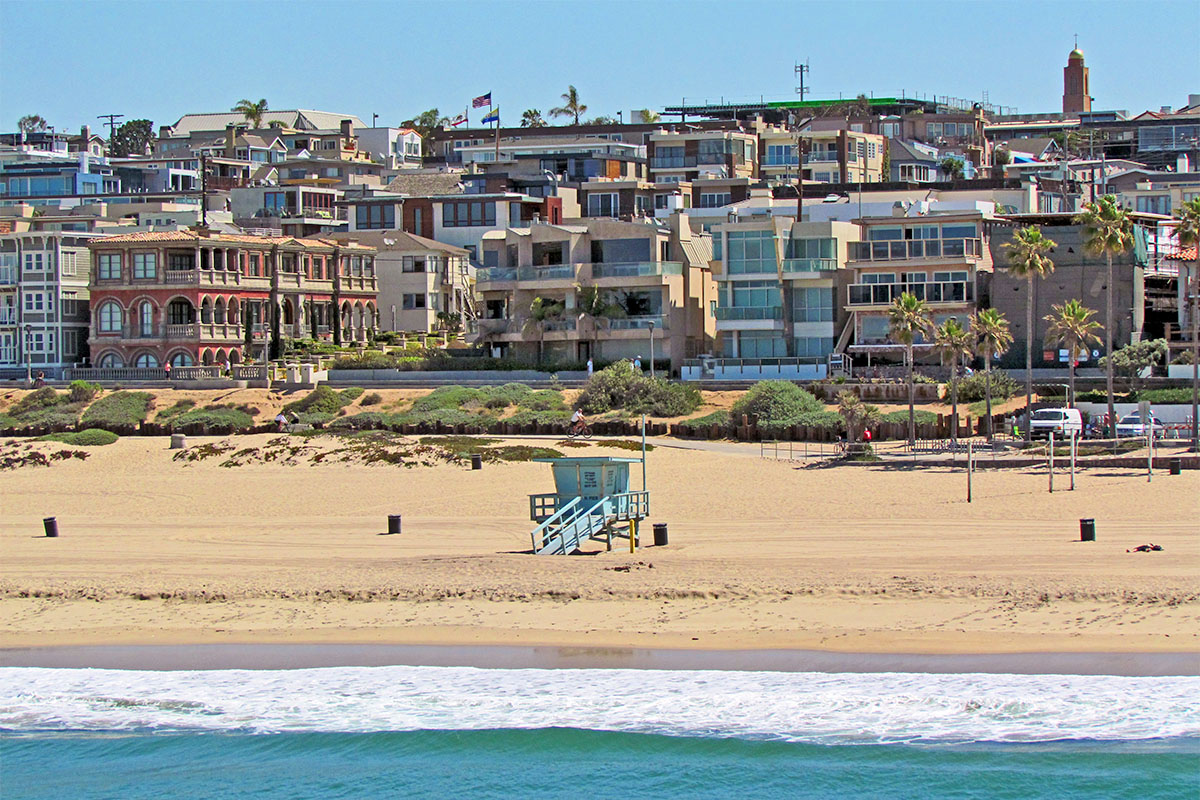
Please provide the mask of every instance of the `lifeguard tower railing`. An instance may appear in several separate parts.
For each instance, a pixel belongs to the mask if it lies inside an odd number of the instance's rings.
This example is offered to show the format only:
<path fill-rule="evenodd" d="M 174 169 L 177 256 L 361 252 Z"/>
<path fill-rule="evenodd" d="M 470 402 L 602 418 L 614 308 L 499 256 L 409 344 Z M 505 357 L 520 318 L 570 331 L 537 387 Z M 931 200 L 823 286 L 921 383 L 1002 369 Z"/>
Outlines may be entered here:
<path fill-rule="evenodd" d="M 649 516 L 649 492 L 639 491 L 611 495 L 594 500 L 575 496 L 561 502 L 558 494 L 530 495 L 531 518 L 539 523 L 531 534 L 532 549 L 539 554 L 570 554 L 590 539 L 604 538 L 610 548 L 612 537 L 633 536 L 633 532 L 622 534 L 613 528 L 619 524 L 639 521 Z"/>

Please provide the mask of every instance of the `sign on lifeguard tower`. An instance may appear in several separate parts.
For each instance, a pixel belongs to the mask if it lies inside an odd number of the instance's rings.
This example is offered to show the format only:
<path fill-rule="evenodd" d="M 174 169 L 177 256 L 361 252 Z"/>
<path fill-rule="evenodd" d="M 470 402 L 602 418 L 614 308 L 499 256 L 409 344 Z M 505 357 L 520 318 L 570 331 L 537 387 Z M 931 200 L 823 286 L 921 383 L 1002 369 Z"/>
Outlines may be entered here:
<path fill-rule="evenodd" d="M 556 489 L 554 493 L 529 495 L 531 519 L 539 524 L 532 533 L 533 551 L 539 554 L 571 554 L 589 540 L 604 541 L 610 551 L 613 537 L 629 537 L 631 553 L 636 545 L 638 523 L 648 516 L 649 496 L 646 490 L 629 492 L 629 469 L 631 464 L 641 463 L 640 459 L 613 457 L 534 459 L 539 462 L 551 464 Z M 617 525 L 625 525 L 627 530 L 622 532 Z"/>

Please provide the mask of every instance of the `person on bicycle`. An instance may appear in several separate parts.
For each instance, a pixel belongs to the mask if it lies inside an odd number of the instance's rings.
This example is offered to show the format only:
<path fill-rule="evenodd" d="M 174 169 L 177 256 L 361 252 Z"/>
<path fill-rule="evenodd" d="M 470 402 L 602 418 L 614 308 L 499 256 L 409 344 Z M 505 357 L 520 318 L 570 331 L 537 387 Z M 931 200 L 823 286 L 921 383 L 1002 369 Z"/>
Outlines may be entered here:
<path fill-rule="evenodd" d="M 572 435 L 580 433 L 586 426 L 586 419 L 581 409 L 576 409 L 573 414 L 570 420 L 570 427 L 569 431 Z"/>

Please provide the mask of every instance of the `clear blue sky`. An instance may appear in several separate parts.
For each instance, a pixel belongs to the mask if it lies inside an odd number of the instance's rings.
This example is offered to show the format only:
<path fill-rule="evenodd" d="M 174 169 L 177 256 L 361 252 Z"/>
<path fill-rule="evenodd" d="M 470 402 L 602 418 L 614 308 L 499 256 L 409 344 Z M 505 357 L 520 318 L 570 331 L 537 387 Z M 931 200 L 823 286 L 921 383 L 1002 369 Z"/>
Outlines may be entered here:
<path fill-rule="evenodd" d="M 1200 2 L 1193 0 L 990 2 L 808 2 L 673 0 L 540 0 L 427 0 L 423 2 L 215 0 L 0 0 L 0 130 L 12 131 L 19 116 L 38 112 L 60 130 L 102 125 L 96 115 L 114 112 L 167 125 L 188 112 L 226 111 L 241 98 L 266 98 L 273 109 L 308 108 L 352 114 L 394 125 L 431 106 L 453 116 L 474 96 L 491 90 L 506 124 L 516 123 L 522 110 L 534 106 L 546 114 L 572 82 L 592 115 L 708 99 L 794 98 L 793 62 L 809 60 L 811 98 L 922 93 L 981 99 L 1031 112 L 1061 109 L 1062 69 L 1076 33 L 1090 69 L 1095 108 L 1141 110 L 1183 105 L 1189 92 L 1200 93 Z"/>

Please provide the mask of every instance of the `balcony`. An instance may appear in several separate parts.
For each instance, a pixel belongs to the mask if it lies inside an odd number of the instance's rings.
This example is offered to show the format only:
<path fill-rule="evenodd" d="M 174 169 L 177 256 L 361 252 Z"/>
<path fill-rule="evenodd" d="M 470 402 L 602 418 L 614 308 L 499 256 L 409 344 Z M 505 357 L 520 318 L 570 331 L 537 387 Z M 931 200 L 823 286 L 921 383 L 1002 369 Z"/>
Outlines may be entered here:
<path fill-rule="evenodd" d="M 16 285 L 16 268 L 9 266 L 7 267 L 0 267 L 0 286 L 11 285 Z"/>
<path fill-rule="evenodd" d="M 7 308 L 5 309 L 0 309 L 0 326 L 9 326 L 17 324 L 16 308 Z"/>
<path fill-rule="evenodd" d="M 897 283 L 853 284 L 848 287 L 848 305 L 853 306 L 888 306 L 905 291 L 910 292 L 920 300 L 930 303 L 963 304 L 974 302 L 974 285 L 970 282 L 929 282 L 925 283 Z"/>
<path fill-rule="evenodd" d="M 517 280 L 518 272 L 517 268 L 503 267 L 491 267 L 477 270 L 476 279 L 477 284 L 492 282 L 513 281 Z"/>
<path fill-rule="evenodd" d="M 938 239 L 858 242 L 850 243 L 850 259 L 857 261 L 897 261 L 923 259 L 978 259 L 981 255 L 981 240 L 976 238 L 969 239 Z"/>
<path fill-rule="evenodd" d="M 674 156 L 662 157 L 656 156 L 650 159 L 650 169 L 673 169 L 692 168 L 697 166 L 697 156 Z"/>
<path fill-rule="evenodd" d="M 721 321 L 774 320 L 782 320 L 782 306 L 772 306 L 770 307 L 718 307 L 716 311 L 716 320 Z"/>
<path fill-rule="evenodd" d="M 666 328 L 665 319 L 663 315 L 647 315 L 643 316 L 636 316 L 612 319 L 608 320 L 607 327 L 611 330 L 637 330 L 648 329 L 652 326 L 658 330 L 663 330 Z"/>
<path fill-rule="evenodd" d="M 198 271 L 193 269 L 191 270 L 166 270 L 164 273 L 164 284 L 194 284 L 198 282 Z"/>
<path fill-rule="evenodd" d="M 198 335 L 198 326 L 194 323 L 189 324 L 169 324 L 165 326 L 165 338 L 169 340 L 184 339 L 195 339 Z"/>
<path fill-rule="evenodd" d="M 796 273 L 806 273 L 835 272 L 838 267 L 837 259 L 809 258 L 792 258 L 783 260 L 783 271 L 785 275 Z"/>
<path fill-rule="evenodd" d="M 477 320 L 477 330 L 479 335 L 493 335 L 506 333 L 510 326 L 511 320 L 507 318 L 488 318 Z"/>
<path fill-rule="evenodd" d="M 534 281 L 564 279 L 573 280 L 576 276 L 579 265 L 568 264 L 545 266 L 526 266 L 518 268 L 518 279 L 522 281 Z"/>
<path fill-rule="evenodd" d="M 577 320 L 573 318 L 548 320 L 543 323 L 543 329 L 545 332 L 568 331 L 574 331 L 577 327 Z"/>
<path fill-rule="evenodd" d="M 682 262 L 659 261 L 661 262 L 633 262 L 595 263 L 591 265 L 593 278 L 642 277 L 661 275 L 682 275 L 683 267 Z"/>
<path fill-rule="evenodd" d="M 830 163 L 838 161 L 838 155 L 837 151 L 814 151 L 804 156 L 804 163 Z"/>

